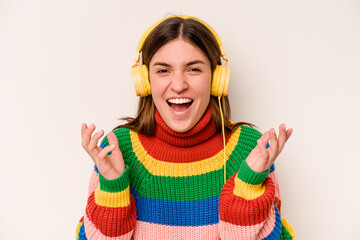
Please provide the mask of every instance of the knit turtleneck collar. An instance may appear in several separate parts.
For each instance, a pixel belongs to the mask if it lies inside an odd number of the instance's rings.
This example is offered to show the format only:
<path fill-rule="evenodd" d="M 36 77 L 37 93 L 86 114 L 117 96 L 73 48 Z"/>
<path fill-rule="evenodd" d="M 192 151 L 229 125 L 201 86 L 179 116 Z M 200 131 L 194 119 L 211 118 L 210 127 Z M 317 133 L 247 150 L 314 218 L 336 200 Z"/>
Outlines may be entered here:
<path fill-rule="evenodd" d="M 148 155 L 157 160 L 161 161 L 177 163 L 187 163 L 199 161 L 212 157 L 223 149 L 223 142 L 220 134 L 217 135 L 216 126 L 212 118 L 212 113 L 209 107 L 197 124 L 187 132 L 181 133 L 176 132 L 170 129 L 165 123 L 158 112 L 156 110 L 155 117 L 156 124 L 155 129 L 155 135 L 151 136 L 142 134 L 137 134 L 139 142 L 138 143 L 134 137 L 133 147 L 136 154 L 143 154 L 142 151 L 145 151 Z"/>
<path fill-rule="evenodd" d="M 208 108 L 202 117 L 199 121 L 193 128 L 186 132 L 182 133 L 177 132 L 169 128 L 166 124 L 161 117 L 159 112 L 156 109 L 155 116 L 156 125 L 155 132 L 155 136 L 161 140 L 169 144 L 180 147 L 187 147 L 191 146 L 196 145 L 205 141 L 212 137 L 216 132 L 216 128 L 215 124 L 212 120 L 212 113 L 210 108 Z"/>

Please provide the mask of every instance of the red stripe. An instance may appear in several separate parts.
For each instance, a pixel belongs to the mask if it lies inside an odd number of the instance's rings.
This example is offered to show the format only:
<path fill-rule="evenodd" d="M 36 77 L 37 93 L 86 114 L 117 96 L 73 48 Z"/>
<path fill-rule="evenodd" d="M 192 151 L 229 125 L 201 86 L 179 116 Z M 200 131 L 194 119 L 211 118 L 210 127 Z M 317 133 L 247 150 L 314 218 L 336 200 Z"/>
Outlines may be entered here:
<path fill-rule="evenodd" d="M 233 190 L 235 186 L 234 179 L 236 172 L 227 182 L 223 188 L 220 198 L 219 208 L 220 220 L 237 225 L 245 226 L 249 226 L 258 224 L 265 221 L 268 216 L 275 198 L 275 187 L 273 182 L 271 178 L 267 178 L 264 183 L 266 188 L 264 193 L 260 196 L 252 200 L 246 200 L 233 194 Z"/>
<path fill-rule="evenodd" d="M 89 196 L 86 211 L 87 216 L 90 220 L 103 235 L 110 237 L 115 237 L 123 235 L 129 232 L 134 229 L 136 220 L 136 210 L 134 197 L 130 194 L 131 201 L 130 205 L 126 207 L 120 207 L 116 208 L 106 207 L 100 206 L 96 204 L 94 192 Z"/>
<path fill-rule="evenodd" d="M 162 141 L 155 137 L 147 136 L 139 134 L 139 138 L 142 145 L 147 152 L 154 158 L 158 160 L 169 162 L 182 163 L 186 163 L 193 162 L 201 160 L 212 157 L 223 149 L 223 144 L 221 136 L 217 134 L 212 137 L 205 142 L 204 143 L 185 148 L 181 147 L 174 146 Z M 228 142 L 230 136 L 227 135 L 226 142 Z"/>

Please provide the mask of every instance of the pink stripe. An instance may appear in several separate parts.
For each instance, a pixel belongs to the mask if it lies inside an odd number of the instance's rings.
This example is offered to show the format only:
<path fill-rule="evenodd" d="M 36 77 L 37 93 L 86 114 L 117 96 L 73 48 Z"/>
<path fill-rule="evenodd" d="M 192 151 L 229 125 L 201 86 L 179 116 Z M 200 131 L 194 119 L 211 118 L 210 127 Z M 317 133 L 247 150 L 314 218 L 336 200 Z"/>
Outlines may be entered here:
<path fill-rule="evenodd" d="M 88 191 L 88 198 L 99 186 L 99 177 L 97 172 L 93 169 L 92 173 L 91 174 L 89 186 Z"/>
<path fill-rule="evenodd" d="M 281 216 L 281 202 L 280 198 L 281 199 L 279 183 L 278 179 L 278 175 L 276 174 L 276 170 L 274 171 L 273 172 L 269 174 L 269 177 L 273 180 L 275 188 L 275 204 L 276 204 L 280 214 Z"/>
<path fill-rule="evenodd" d="M 229 223 L 221 221 L 220 222 L 220 233 L 221 239 L 234 239 L 249 240 L 253 240 L 257 239 L 256 236 L 264 223 L 260 223 L 255 225 L 249 226 L 244 226 L 236 225 Z"/>
<path fill-rule="evenodd" d="M 271 177 L 274 183 L 275 187 L 275 196 L 276 196 L 280 199 L 281 199 L 280 195 L 280 191 L 278 177 L 276 173 L 275 172 L 274 170 L 273 172 L 269 174 L 269 177 Z"/>
<path fill-rule="evenodd" d="M 104 235 L 99 231 L 101 230 L 96 229 L 95 225 L 88 219 L 87 215 L 85 215 L 84 218 L 85 231 L 87 239 L 96 240 L 123 240 L 132 239 L 133 230 L 126 234 L 121 236 L 115 237 L 109 237 Z"/>
<path fill-rule="evenodd" d="M 259 239 L 265 238 L 266 237 L 272 232 L 275 227 L 276 219 L 276 214 L 274 205 L 272 205 L 272 207 L 270 211 L 269 215 L 264 224 L 264 225 L 260 231 L 259 235 Z"/>
<path fill-rule="evenodd" d="M 273 206 L 268 217 L 265 222 L 250 226 L 242 226 L 220 221 L 220 227 L 219 225 L 221 239 L 233 239 L 250 240 L 261 239 L 265 237 L 270 234 L 275 226 L 275 224 L 276 216 L 274 207 Z"/>
<path fill-rule="evenodd" d="M 135 227 L 134 240 L 141 240 L 145 239 L 149 240 L 182 239 L 218 239 L 220 238 L 218 230 L 218 224 L 209 225 L 203 226 L 192 227 L 174 226 L 169 226 L 150 223 L 139 221 L 137 221 Z"/>

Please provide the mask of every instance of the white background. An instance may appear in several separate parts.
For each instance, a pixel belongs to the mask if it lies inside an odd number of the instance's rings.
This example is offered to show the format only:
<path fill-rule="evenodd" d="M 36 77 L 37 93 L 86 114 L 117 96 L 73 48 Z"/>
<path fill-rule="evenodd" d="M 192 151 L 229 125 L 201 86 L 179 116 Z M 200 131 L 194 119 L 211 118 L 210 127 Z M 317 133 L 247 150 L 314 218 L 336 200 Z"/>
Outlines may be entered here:
<path fill-rule="evenodd" d="M 1 152 L 0 239 L 74 239 L 76 223 L 84 213 L 89 176 L 93 163 L 81 146 L 80 129 L 82 122 L 93 123 L 107 132 L 120 123 L 116 118 L 135 115 L 137 103 L 130 72 L 137 43 L 144 30 L 157 20 L 170 14 L 187 14 L 202 18 L 218 32 L 226 49 L 232 71 L 229 94 L 231 101 L 234 121 L 247 121 L 256 124 L 262 132 L 283 122 L 294 129 L 294 133 L 276 162 L 282 193 L 282 214 L 296 229 L 297 239 L 359 239 L 358 229 L 360 222 L 359 164 L 360 42 L 360 0 L 313 0 L 215 1 L 209 0 L 149 1 L 109 1 L 77 0 L 48 1 L 2 0 L 0 4 L 0 56 Z"/>

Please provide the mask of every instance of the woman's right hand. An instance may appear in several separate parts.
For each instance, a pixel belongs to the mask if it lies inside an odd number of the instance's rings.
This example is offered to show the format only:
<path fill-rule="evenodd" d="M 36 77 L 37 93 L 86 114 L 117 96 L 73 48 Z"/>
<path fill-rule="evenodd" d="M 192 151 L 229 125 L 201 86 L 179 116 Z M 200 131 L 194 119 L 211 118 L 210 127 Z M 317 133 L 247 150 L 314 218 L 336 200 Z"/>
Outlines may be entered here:
<path fill-rule="evenodd" d="M 117 138 L 113 132 L 108 133 L 107 135 L 109 143 L 109 146 L 104 147 L 103 149 L 98 146 L 98 141 L 104 134 L 103 130 L 98 131 L 97 133 L 92 136 L 92 134 L 95 129 L 95 125 L 91 124 L 88 128 L 84 122 L 81 127 L 82 145 L 86 152 L 90 155 L 102 176 L 106 179 L 110 180 L 115 179 L 121 176 L 125 169 L 125 164 L 119 147 Z M 111 151 L 112 155 L 108 155 Z"/>

